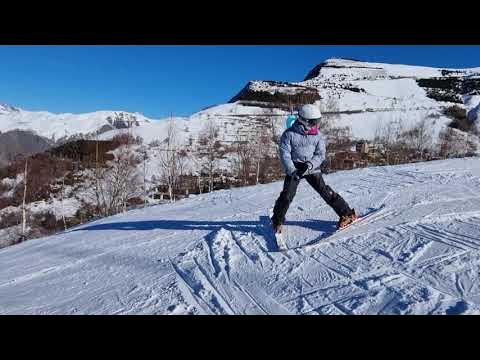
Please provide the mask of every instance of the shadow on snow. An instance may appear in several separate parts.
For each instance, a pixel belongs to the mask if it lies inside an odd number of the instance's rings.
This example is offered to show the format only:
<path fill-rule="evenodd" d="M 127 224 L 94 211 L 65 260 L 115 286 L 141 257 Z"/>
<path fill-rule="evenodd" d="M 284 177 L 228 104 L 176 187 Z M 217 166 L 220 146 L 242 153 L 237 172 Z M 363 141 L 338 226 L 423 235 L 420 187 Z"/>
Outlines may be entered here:
<path fill-rule="evenodd" d="M 250 232 L 258 234 L 266 239 L 269 250 L 277 248 L 273 233 L 269 237 L 270 229 L 270 219 L 266 216 L 260 216 L 258 221 L 214 221 L 172 220 L 163 220 L 133 221 L 115 222 L 92 225 L 73 230 L 71 232 L 82 231 L 101 231 L 106 230 L 119 231 L 136 231 L 165 230 L 190 231 L 194 230 L 217 231 L 223 228 L 230 231 L 242 232 L 246 233 Z M 336 227 L 336 222 L 332 221 L 318 220 L 309 219 L 302 221 L 286 221 L 285 226 L 298 226 L 308 228 L 320 233 L 330 234 Z"/>

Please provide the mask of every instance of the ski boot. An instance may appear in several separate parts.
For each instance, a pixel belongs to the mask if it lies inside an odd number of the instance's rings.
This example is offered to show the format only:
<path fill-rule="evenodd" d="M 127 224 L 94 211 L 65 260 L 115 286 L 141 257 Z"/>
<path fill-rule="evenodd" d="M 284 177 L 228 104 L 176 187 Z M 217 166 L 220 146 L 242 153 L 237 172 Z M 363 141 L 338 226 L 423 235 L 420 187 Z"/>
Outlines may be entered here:
<path fill-rule="evenodd" d="M 344 229 L 350 225 L 358 219 L 358 217 L 354 209 L 352 209 L 351 213 L 346 215 L 341 216 L 337 225 L 337 229 L 340 229 L 338 230 Z"/>
<path fill-rule="evenodd" d="M 275 240 L 276 240 L 277 250 L 281 251 L 289 249 L 288 248 L 284 238 L 283 229 L 283 225 L 281 224 L 277 224 L 272 221 L 272 230 L 274 234 Z"/>
<path fill-rule="evenodd" d="M 272 222 L 272 227 L 273 231 L 277 236 L 277 234 L 281 234 L 282 233 L 283 225 L 281 224 L 276 224 Z"/>

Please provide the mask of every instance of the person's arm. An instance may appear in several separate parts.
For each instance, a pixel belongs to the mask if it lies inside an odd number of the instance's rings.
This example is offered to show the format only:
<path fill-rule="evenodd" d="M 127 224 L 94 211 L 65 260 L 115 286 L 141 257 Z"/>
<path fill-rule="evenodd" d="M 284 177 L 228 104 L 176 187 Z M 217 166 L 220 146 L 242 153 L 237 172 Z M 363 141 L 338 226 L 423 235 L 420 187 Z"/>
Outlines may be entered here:
<path fill-rule="evenodd" d="M 292 176 L 296 172 L 296 168 L 292 160 L 291 153 L 291 137 L 289 131 L 285 131 L 282 135 L 280 140 L 279 153 L 281 162 L 287 175 Z"/>
<path fill-rule="evenodd" d="M 325 159 L 326 149 L 325 141 L 324 141 L 322 136 L 319 136 L 319 140 L 316 146 L 312 159 L 310 160 L 311 166 L 311 168 L 309 165 L 309 170 L 315 169 L 319 168 Z"/>

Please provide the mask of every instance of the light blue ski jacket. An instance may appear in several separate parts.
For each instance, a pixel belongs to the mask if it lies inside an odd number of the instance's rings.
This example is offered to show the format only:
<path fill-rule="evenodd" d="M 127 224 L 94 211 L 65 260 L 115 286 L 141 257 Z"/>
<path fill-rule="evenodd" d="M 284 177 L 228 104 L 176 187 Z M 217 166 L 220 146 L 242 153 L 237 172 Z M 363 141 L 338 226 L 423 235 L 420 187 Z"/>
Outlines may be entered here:
<path fill-rule="evenodd" d="M 279 153 L 281 162 L 287 175 L 291 175 L 297 170 L 293 162 L 309 162 L 313 165 L 312 169 L 308 170 L 305 175 L 321 172 L 320 166 L 325 159 L 326 153 L 326 146 L 322 135 L 318 131 L 318 135 L 309 135 L 305 134 L 302 125 L 296 122 L 283 133 L 280 140 Z"/>

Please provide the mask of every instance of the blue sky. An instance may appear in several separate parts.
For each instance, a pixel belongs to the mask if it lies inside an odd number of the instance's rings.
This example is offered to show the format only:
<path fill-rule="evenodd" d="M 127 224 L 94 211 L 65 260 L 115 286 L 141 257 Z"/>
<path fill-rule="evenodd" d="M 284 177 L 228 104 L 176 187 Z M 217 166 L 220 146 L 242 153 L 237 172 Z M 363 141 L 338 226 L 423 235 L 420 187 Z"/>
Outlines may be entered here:
<path fill-rule="evenodd" d="M 0 46 L 0 103 L 6 103 L 29 110 L 45 110 L 57 113 L 64 112 L 80 113 L 101 110 L 122 110 L 142 113 L 149 117 L 160 118 L 172 113 L 176 115 L 188 115 L 210 105 L 227 102 L 250 80 L 270 80 L 301 81 L 311 68 L 329 57 L 347 57 L 371 61 L 442 67 L 480 67 L 480 46 L 285 46 L 255 46 Z"/>

